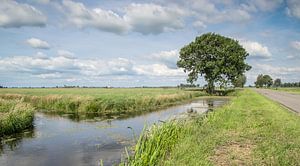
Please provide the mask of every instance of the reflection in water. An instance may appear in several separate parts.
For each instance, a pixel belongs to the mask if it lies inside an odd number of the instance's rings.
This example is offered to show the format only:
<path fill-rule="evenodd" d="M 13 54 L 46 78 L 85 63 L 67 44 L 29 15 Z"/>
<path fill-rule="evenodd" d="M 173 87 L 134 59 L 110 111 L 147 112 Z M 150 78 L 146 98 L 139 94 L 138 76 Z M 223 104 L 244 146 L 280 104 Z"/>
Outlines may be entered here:
<path fill-rule="evenodd" d="M 204 99 L 163 110 L 121 119 L 114 117 L 107 119 L 100 118 L 92 114 L 75 115 L 69 114 L 57 115 L 36 113 L 34 123 L 34 129 L 12 137 L 1 140 L 0 166 L 5 166 L 14 165 L 23 166 L 47 165 L 45 166 L 60 165 L 98 165 L 101 158 L 103 161 L 104 165 L 112 165 L 120 162 L 122 156 L 125 156 L 123 148 L 134 145 L 136 139 L 134 135 L 138 136 L 141 132 L 145 124 L 149 125 L 182 115 L 186 115 L 187 110 L 191 109 L 194 111 L 193 114 L 198 113 L 202 114 L 208 110 L 225 103 L 227 99 Z"/>
<path fill-rule="evenodd" d="M 0 138 L 0 157 L 3 152 L 4 149 L 8 149 L 12 151 L 16 149 L 17 148 L 19 144 L 21 144 L 24 138 L 33 138 L 35 137 L 35 133 L 34 127 L 33 129 L 29 129 L 17 134 L 9 136 L 9 137 Z"/>

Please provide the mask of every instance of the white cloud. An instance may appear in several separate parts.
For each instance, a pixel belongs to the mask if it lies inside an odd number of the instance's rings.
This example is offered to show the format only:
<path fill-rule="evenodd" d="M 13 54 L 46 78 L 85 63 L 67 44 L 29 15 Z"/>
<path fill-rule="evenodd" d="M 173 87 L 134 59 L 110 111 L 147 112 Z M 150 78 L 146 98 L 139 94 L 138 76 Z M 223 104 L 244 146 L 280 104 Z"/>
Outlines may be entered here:
<path fill-rule="evenodd" d="M 239 23 L 247 21 L 251 19 L 251 17 L 250 13 L 241 6 L 237 5 L 238 6 L 230 5 L 230 7 L 229 8 L 225 6 L 222 8 L 218 8 L 215 3 L 217 2 L 215 2 L 207 0 L 191 0 L 185 2 L 189 4 L 187 5 L 191 4 L 188 10 L 192 10 L 193 15 L 195 16 L 197 21 L 202 27 L 206 24 L 226 22 L 232 22 Z M 231 4 L 231 1 L 224 4 Z"/>
<path fill-rule="evenodd" d="M 252 68 L 250 71 L 246 72 L 247 78 L 247 83 L 249 83 L 250 84 L 255 82 L 258 75 L 261 74 L 266 74 L 270 75 L 273 79 L 277 78 L 281 78 L 282 80 L 289 81 L 299 81 L 300 75 L 300 67 L 292 67 L 273 65 L 268 64 L 254 63 L 256 64 L 252 64 Z"/>
<path fill-rule="evenodd" d="M 182 69 L 171 69 L 167 66 L 163 64 L 153 64 L 149 65 L 139 65 L 134 68 L 134 69 L 137 73 L 137 74 L 141 75 L 152 76 L 163 76 L 170 77 L 185 76 L 185 74 Z"/>
<path fill-rule="evenodd" d="M 293 48 L 299 50 L 300 50 L 300 41 L 294 41 L 290 43 Z"/>
<path fill-rule="evenodd" d="M 74 58 L 74 53 L 66 50 L 58 50 L 57 53 L 58 56 L 66 57 L 67 58 L 71 58 L 69 59 Z"/>
<path fill-rule="evenodd" d="M 51 73 L 41 74 L 35 75 L 35 77 L 45 79 L 50 79 L 61 78 L 62 76 L 62 74 L 57 72 L 53 73 Z"/>
<path fill-rule="evenodd" d="M 254 4 L 259 10 L 264 11 L 272 11 L 280 6 L 283 2 L 283 0 L 253 0 L 248 3 L 250 3 Z"/>
<path fill-rule="evenodd" d="M 26 39 L 26 43 L 32 47 L 34 48 L 43 49 L 49 49 L 50 47 L 50 46 L 47 42 L 40 39 L 35 38 L 31 38 L 27 40 Z"/>
<path fill-rule="evenodd" d="M 201 29 L 205 29 L 207 26 L 201 21 L 195 21 L 193 24 L 194 27 L 201 30 Z"/>
<path fill-rule="evenodd" d="M 50 2 L 50 0 L 30 0 L 36 3 L 43 4 L 49 4 Z"/>
<path fill-rule="evenodd" d="M 83 76 L 89 78 L 103 76 L 103 77 L 112 76 L 160 76 L 169 77 L 180 76 L 184 76 L 184 72 L 180 69 L 174 68 L 170 68 L 166 65 L 157 63 L 153 64 L 148 64 L 142 65 L 127 59 L 123 58 L 111 59 L 107 60 L 91 59 L 78 59 L 73 57 L 69 58 L 65 56 L 57 56 L 53 57 L 45 55 L 44 53 L 39 52 L 34 56 L 18 56 L 12 57 L 0 58 L 0 72 L 7 72 L 26 73 L 31 75 L 37 78 L 49 78 L 47 79 L 62 78 L 79 77 Z M 160 54 L 159 58 L 163 57 L 163 60 L 173 57 L 171 50 L 171 55 L 167 52 Z M 174 50 L 173 52 L 174 56 L 176 54 Z"/>
<path fill-rule="evenodd" d="M 133 69 L 133 63 L 127 59 L 121 58 L 117 58 L 119 59 L 112 59 L 108 61 L 98 60 L 76 60 L 74 65 L 78 67 L 80 69 L 80 73 L 84 75 L 91 76 L 111 75 L 130 75 L 135 73 Z"/>
<path fill-rule="evenodd" d="M 299 73 L 300 71 L 300 67 L 286 67 L 274 66 L 266 64 L 258 64 L 254 65 L 254 66 L 263 73 L 279 76 L 281 75 L 285 75 Z"/>
<path fill-rule="evenodd" d="M 261 44 L 257 42 L 253 41 L 251 41 L 241 40 L 240 43 L 246 50 L 250 55 L 250 57 L 263 58 L 269 58 L 271 57 L 271 53 L 269 51 L 268 47 Z"/>
<path fill-rule="evenodd" d="M 101 30 L 115 33 L 120 34 L 128 31 L 129 27 L 123 18 L 121 17 L 117 14 L 112 11 L 108 10 L 104 10 L 99 8 L 91 9 L 86 8 L 83 3 L 74 2 L 70 0 L 65 0 L 63 1 L 63 5 L 67 10 L 66 15 L 69 22 L 74 25 L 80 28 L 84 28 L 91 27 Z"/>
<path fill-rule="evenodd" d="M 183 10 L 173 7 L 164 7 L 159 5 L 153 4 L 137 4 L 133 3 L 128 6 L 124 9 L 124 15 L 122 16 L 110 10 L 105 10 L 100 8 L 88 9 L 84 4 L 71 1 L 72 0 L 64 0 L 63 3 L 64 7 L 69 11 L 65 13 L 69 22 L 70 23 L 80 28 L 84 28 L 91 27 L 104 31 L 120 34 L 126 33 L 130 31 L 139 32 L 143 34 L 156 34 L 171 30 L 183 28 L 184 24 L 183 18 L 185 14 Z"/>
<path fill-rule="evenodd" d="M 299 19 L 300 19 L 300 1 L 298 0 L 287 0 L 287 7 L 288 5 L 287 10 L 288 15 L 295 17 Z"/>
<path fill-rule="evenodd" d="M 176 64 L 179 59 L 179 54 L 178 50 L 173 50 L 169 51 L 162 51 L 158 53 L 155 53 L 150 56 L 151 60 L 154 60 L 158 62 L 163 64 L 172 69 L 176 69 L 177 68 Z"/>
<path fill-rule="evenodd" d="M 174 7 L 170 8 L 171 7 L 164 7 L 159 5 L 153 4 L 136 4 L 134 3 L 125 8 L 125 14 L 124 18 L 129 24 L 132 28 L 133 31 L 139 32 L 145 34 L 156 34 L 164 32 L 169 30 L 180 29 L 184 27 L 183 15 L 184 17 L 186 13 L 182 10 L 178 8 Z"/>
<path fill-rule="evenodd" d="M 43 14 L 43 13 L 32 6 L 31 6 L 27 4 L 19 3 L 12 0 L 3 0 L 1 1 L 0 10 L 0 27 L 3 27 L 8 28 L 13 27 L 32 26 L 37 26 L 41 27 L 46 25 L 47 18 Z"/>

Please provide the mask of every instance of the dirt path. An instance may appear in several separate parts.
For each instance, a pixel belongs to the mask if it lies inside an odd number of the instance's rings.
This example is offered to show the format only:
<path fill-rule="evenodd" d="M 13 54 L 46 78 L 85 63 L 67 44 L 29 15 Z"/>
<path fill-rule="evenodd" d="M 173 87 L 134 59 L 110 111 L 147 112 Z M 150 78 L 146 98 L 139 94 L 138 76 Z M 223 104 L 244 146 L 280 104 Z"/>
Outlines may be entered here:
<path fill-rule="evenodd" d="M 266 89 L 256 89 L 258 88 L 254 89 L 254 90 L 263 95 L 270 98 L 271 99 L 282 104 L 283 105 L 296 112 L 300 113 L 300 95 L 294 94 L 292 94 L 285 92 L 278 91 Z"/>

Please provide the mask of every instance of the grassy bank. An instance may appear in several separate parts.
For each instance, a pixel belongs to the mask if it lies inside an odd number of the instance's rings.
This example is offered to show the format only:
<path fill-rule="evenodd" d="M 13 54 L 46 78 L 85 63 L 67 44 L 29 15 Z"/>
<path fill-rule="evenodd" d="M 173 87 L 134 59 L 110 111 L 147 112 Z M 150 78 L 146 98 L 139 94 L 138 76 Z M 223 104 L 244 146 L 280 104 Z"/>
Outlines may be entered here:
<path fill-rule="evenodd" d="M 34 116 L 33 107 L 28 104 L 23 103 L 19 101 L 13 100 L 6 100 L 0 99 L 0 136 L 7 135 L 19 132 L 32 126 L 32 124 Z"/>
<path fill-rule="evenodd" d="M 277 88 L 278 91 L 283 91 L 296 94 L 300 94 L 300 88 Z"/>
<path fill-rule="evenodd" d="M 280 105 L 248 89 L 249 90 L 240 91 L 231 103 L 210 113 L 204 117 L 199 117 L 192 120 L 177 122 L 169 122 L 150 130 L 150 132 L 141 136 L 140 141 L 135 148 L 135 153 L 128 162 L 127 165 L 149 165 L 146 163 L 151 163 L 154 165 L 300 165 L 300 117 L 284 108 Z"/>
<path fill-rule="evenodd" d="M 77 113 L 96 113 L 106 115 L 119 115 L 151 111 L 155 110 L 179 103 L 186 100 L 192 99 L 192 98 L 205 95 L 205 92 L 195 91 L 189 91 L 172 88 L 117 88 L 113 89 L 97 88 L 85 88 L 59 89 L 54 88 L 50 89 L 0 89 L 0 98 L 10 100 L 20 100 L 24 102 L 31 103 L 34 107 L 52 112 Z"/>

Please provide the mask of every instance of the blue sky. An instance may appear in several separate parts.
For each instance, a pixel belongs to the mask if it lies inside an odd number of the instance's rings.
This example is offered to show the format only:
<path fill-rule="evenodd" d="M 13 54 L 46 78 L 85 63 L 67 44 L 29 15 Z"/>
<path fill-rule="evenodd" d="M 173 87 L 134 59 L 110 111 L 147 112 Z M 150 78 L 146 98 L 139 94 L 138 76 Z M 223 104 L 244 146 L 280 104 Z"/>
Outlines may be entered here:
<path fill-rule="evenodd" d="M 300 80 L 300 0 L 250 0 L 246 1 L 232 0 L 201 0 L 169 1 L 165 0 L 139 1 L 126 0 L 122 1 L 112 0 L 95 1 L 87 0 L 25 0 L 21 1 L 1 0 L 0 11 L 0 85 L 9 86 L 54 86 L 58 85 L 115 86 L 158 86 L 177 85 L 185 82 L 186 74 L 180 69 L 176 68 L 176 62 L 178 58 L 178 51 L 185 45 L 192 41 L 195 37 L 207 32 L 215 32 L 238 40 L 250 54 L 247 61 L 253 67 L 247 74 L 247 84 L 252 84 L 259 73 L 269 74 L 274 78 L 281 78 L 283 82 L 295 82 Z M 197 83 L 202 85 L 205 83 L 201 77 Z"/>

